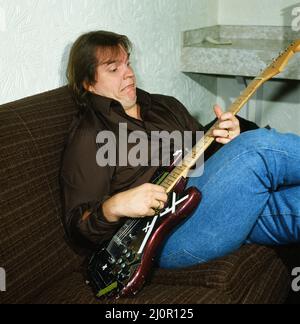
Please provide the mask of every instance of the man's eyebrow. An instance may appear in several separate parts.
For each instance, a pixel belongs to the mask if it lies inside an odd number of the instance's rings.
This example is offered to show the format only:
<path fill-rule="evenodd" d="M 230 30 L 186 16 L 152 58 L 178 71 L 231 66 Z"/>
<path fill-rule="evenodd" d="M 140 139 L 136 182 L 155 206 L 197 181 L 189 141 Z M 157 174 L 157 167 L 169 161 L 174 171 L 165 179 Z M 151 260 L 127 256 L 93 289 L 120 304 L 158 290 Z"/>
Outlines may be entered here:
<path fill-rule="evenodd" d="M 106 66 L 113 64 L 117 64 L 121 62 L 120 60 L 115 59 L 111 59 L 106 61 L 105 61 L 100 64 L 101 65 L 108 65 Z M 130 53 L 128 53 L 127 60 L 131 59 L 130 58 Z"/>
<path fill-rule="evenodd" d="M 109 65 L 114 64 L 119 62 L 121 61 L 115 60 L 111 60 L 103 62 L 102 61 L 101 65 Z"/>

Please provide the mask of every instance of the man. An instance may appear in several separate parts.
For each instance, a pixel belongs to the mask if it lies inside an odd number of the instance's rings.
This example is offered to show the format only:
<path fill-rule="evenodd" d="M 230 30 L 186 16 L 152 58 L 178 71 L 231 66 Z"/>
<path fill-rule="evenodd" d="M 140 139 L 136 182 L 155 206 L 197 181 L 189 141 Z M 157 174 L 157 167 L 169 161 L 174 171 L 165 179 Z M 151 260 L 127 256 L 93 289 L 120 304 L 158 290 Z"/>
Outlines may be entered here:
<path fill-rule="evenodd" d="M 96 160 L 98 147 L 96 139 L 99 133 L 109 130 L 118 136 L 120 124 L 126 124 L 129 131 L 142 131 L 149 135 L 152 131 L 207 131 L 214 122 L 206 127 L 202 127 L 175 98 L 159 95 L 151 95 L 137 88 L 135 76 L 130 63 L 130 41 L 124 36 L 108 32 L 100 31 L 82 35 L 75 43 L 71 51 L 67 74 L 70 88 L 81 109 L 72 126 L 64 155 L 62 174 L 65 209 L 65 226 L 70 238 L 79 246 L 92 249 L 98 244 L 110 239 L 127 218 L 151 217 L 155 215 L 155 210 L 163 208 L 168 199 L 165 188 L 149 183 L 157 168 L 151 165 L 134 167 L 117 165 L 100 167 Z M 202 192 L 203 198 L 197 209 L 190 218 L 179 227 L 167 238 L 159 259 L 160 266 L 167 268 L 186 267 L 220 257 L 238 248 L 244 243 L 281 244 L 299 241 L 300 192 L 300 137 L 290 134 L 280 134 L 275 131 L 261 130 L 254 124 L 234 116 L 230 113 L 223 113 L 220 107 L 215 106 L 216 117 L 221 121 L 220 128 L 214 131 L 215 143 L 213 156 L 207 160 L 203 176 L 189 179 L 188 186 L 195 186 Z M 116 147 L 120 148 L 121 144 L 116 142 Z"/>

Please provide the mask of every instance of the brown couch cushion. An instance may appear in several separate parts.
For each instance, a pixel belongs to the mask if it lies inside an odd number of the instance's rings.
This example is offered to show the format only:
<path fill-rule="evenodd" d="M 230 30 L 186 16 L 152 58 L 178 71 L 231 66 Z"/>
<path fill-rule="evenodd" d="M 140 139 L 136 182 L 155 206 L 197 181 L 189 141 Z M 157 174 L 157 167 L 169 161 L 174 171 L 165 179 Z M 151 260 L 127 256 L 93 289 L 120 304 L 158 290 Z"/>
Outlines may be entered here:
<path fill-rule="evenodd" d="M 61 222 L 61 203 L 58 177 L 61 157 L 65 136 L 74 112 L 74 104 L 66 89 L 66 87 L 58 90 L 22 100 L 15 103 L 1 106 L 0 111 L 0 186 L 1 190 L 0 197 L 1 208 L 0 219 L 0 266 L 5 268 L 7 275 L 7 292 L 0 295 L 0 302 L 28 302 L 38 293 L 42 291 L 48 284 L 57 280 L 65 273 L 70 273 L 78 264 L 79 260 L 64 241 L 64 232 Z"/>
<path fill-rule="evenodd" d="M 181 270 L 168 270 L 156 269 L 154 275 L 150 281 L 135 298 L 123 298 L 117 301 L 105 299 L 100 301 L 94 298 L 92 291 L 85 283 L 84 277 L 77 272 L 48 289 L 36 299 L 36 303 L 46 303 L 54 304 L 58 303 L 93 304 L 212 304 L 218 304 L 280 303 L 284 302 L 288 294 L 290 285 L 287 271 L 273 249 L 253 245 L 244 247 L 235 253 L 224 258 L 205 264 Z"/>
<path fill-rule="evenodd" d="M 192 267 L 182 270 L 172 270 L 172 277 L 170 277 L 170 271 L 161 269 L 155 272 L 153 279 L 153 282 L 158 283 L 177 285 L 185 284 L 192 285 L 201 285 L 208 288 L 219 289 L 228 292 L 233 290 L 237 284 L 245 284 L 248 282 L 253 282 L 258 274 L 259 275 L 272 260 L 277 258 L 277 254 L 271 249 L 263 246 L 249 245 L 245 245 L 239 250 L 221 259 L 217 260 L 198 266 Z"/>
<path fill-rule="evenodd" d="M 158 269 L 155 273 L 152 282 L 156 284 L 175 285 L 179 285 L 201 286 L 221 291 L 230 296 L 230 300 L 235 303 L 245 302 L 244 298 L 255 298 L 261 303 L 265 294 L 271 292 L 266 287 L 270 287 L 280 285 L 279 291 L 272 291 L 273 296 L 269 296 L 269 300 L 277 301 L 280 300 L 284 301 L 288 294 L 290 287 L 289 275 L 286 268 L 274 249 L 268 247 L 253 245 L 246 245 L 237 251 L 223 258 L 202 265 L 180 270 L 173 270 L 171 276 L 169 270 Z M 261 277 L 266 275 L 268 272 L 268 276 L 262 280 Z"/>
<path fill-rule="evenodd" d="M 46 289 L 44 293 L 37 297 L 34 303 L 41 304 L 234 304 L 267 303 L 272 304 L 283 303 L 287 296 L 289 288 L 289 282 L 287 274 L 282 264 L 281 260 L 276 257 L 270 257 L 268 261 L 258 269 L 248 272 L 245 267 L 245 274 L 239 264 L 233 264 L 229 261 L 224 259 L 217 261 L 220 268 L 214 268 L 214 263 L 210 263 L 189 269 L 172 271 L 163 270 L 159 270 L 150 284 L 146 285 L 140 293 L 135 298 L 123 298 L 117 301 L 105 299 L 101 300 L 95 299 L 90 288 L 86 285 L 83 276 L 79 273 L 75 273 L 57 283 L 57 284 Z M 232 289 L 223 291 L 219 285 L 223 280 L 221 277 L 226 278 L 232 283 Z M 252 260 L 244 261 L 252 269 Z M 216 278 L 216 283 L 212 282 L 213 278 Z M 227 284 L 223 282 L 223 288 Z M 205 285 L 200 284 L 204 283 L 208 279 Z M 268 251 L 264 251 L 269 255 Z M 232 260 L 236 257 L 232 256 Z"/>
<path fill-rule="evenodd" d="M 115 301 L 100 301 L 94 298 L 89 286 L 85 285 L 82 275 L 78 273 L 73 273 L 70 277 L 66 278 L 45 292 L 36 299 L 35 303 L 40 304 L 112 304 L 186 304 L 209 303 L 213 304 L 218 303 L 229 303 L 229 299 L 222 291 L 201 287 L 191 287 L 190 285 L 174 286 L 168 286 L 163 284 L 146 286 L 135 298 L 128 298 Z"/>

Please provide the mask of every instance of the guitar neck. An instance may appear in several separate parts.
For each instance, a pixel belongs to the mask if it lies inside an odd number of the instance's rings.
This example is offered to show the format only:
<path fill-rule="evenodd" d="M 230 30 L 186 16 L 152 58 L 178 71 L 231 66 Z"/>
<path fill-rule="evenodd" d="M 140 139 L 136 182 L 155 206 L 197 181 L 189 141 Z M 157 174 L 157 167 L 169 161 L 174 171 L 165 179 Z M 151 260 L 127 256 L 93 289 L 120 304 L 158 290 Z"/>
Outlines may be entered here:
<path fill-rule="evenodd" d="M 274 76 L 282 72 L 290 59 L 296 52 L 300 51 L 300 40 L 297 40 L 288 47 L 277 59 L 273 61 L 271 65 L 266 68 L 259 76 L 255 78 L 229 108 L 228 111 L 235 115 L 237 114 L 250 99 L 260 86 Z M 206 133 L 190 152 L 185 156 L 180 166 L 177 166 L 160 185 L 165 188 L 167 193 L 170 193 L 182 177 L 186 178 L 191 168 L 195 165 L 197 161 L 204 153 L 214 141 L 213 131 L 219 128 L 220 121 L 217 121 Z"/>
<path fill-rule="evenodd" d="M 197 160 L 201 157 L 214 141 L 213 132 L 214 130 L 219 128 L 219 121 L 217 121 L 206 133 L 202 139 L 195 145 L 191 152 L 187 154 L 184 158 L 180 166 L 177 166 L 163 182 L 163 183 L 160 185 L 166 189 L 167 193 L 171 192 L 174 187 L 181 178 L 184 177 L 186 178 L 189 171 L 195 164 Z M 255 92 L 264 82 L 264 78 L 255 78 L 236 101 L 230 106 L 228 111 L 235 115 L 236 115 L 252 96 Z"/>
<path fill-rule="evenodd" d="M 228 112 L 230 112 L 234 115 L 237 115 L 243 107 L 249 100 L 260 86 L 265 82 L 265 79 L 261 77 L 258 77 L 253 80 L 240 96 L 237 100 L 235 100 L 233 104 L 229 107 Z M 218 128 L 220 122 L 218 121 L 210 128 L 206 134 L 206 136 L 211 137 L 214 129 Z"/>

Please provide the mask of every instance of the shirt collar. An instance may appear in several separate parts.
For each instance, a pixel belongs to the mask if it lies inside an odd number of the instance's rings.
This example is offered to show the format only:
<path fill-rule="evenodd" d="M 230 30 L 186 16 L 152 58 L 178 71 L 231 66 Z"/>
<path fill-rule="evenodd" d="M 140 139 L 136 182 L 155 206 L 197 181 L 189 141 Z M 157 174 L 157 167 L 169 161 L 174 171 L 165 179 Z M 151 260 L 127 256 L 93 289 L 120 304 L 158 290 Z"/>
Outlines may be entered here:
<path fill-rule="evenodd" d="M 102 113 L 103 114 L 109 115 L 111 111 L 111 109 L 123 109 L 119 102 L 113 99 L 101 96 L 96 94 L 90 93 L 89 94 L 89 98 L 93 109 Z M 137 89 L 137 101 L 140 105 L 142 110 L 143 115 L 144 114 L 150 109 L 151 109 L 151 98 L 150 94 L 145 91 L 138 88 Z"/>

